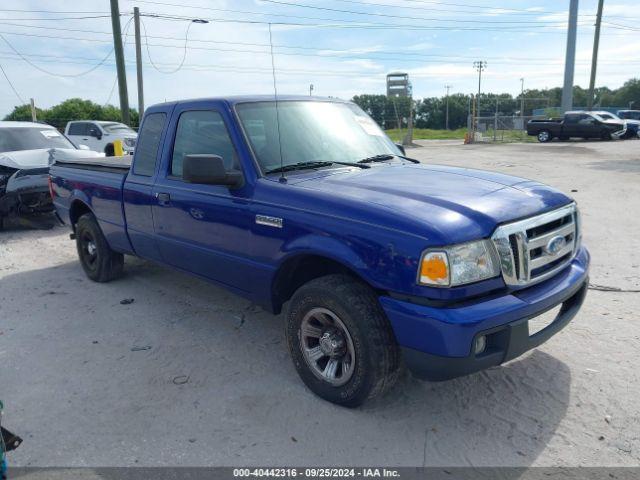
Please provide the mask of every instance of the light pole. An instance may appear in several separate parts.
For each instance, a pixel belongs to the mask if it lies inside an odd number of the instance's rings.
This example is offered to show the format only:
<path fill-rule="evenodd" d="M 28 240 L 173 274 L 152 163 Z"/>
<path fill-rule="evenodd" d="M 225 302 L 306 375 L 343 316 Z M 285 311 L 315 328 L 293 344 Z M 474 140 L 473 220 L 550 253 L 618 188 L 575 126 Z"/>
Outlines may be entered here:
<path fill-rule="evenodd" d="M 314 85 L 312 84 L 310 84 L 309 87 L 309 96 L 312 96 L 312 93 L 314 89 Z"/>
<path fill-rule="evenodd" d="M 451 85 L 445 85 L 446 91 L 446 112 L 445 129 L 449 131 L 449 91 L 451 87 Z"/>

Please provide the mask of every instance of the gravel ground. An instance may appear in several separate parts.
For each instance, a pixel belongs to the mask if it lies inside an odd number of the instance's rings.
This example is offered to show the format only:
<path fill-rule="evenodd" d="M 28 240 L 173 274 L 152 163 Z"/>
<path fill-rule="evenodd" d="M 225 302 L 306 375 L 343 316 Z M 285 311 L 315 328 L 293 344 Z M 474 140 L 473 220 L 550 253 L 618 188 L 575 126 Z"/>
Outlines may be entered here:
<path fill-rule="evenodd" d="M 126 259 L 126 277 L 110 284 L 96 284 L 85 279 L 66 228 L 37 229 L 16 225 L 0 233 L 0 396 L 6 404 L 4 424 L 24 437 L 25 443 L 9 456 L 13 466 L 127 466 L 300 465 L 479 466 L 636 466 L 640 464 L 640 329 L 636 313 L 640 306 L 640 293 L 591 290 L 581 313 L 566 329 L 538 349 L 506 365 L 446 383 L 427 383 L 405 377 L 390 395 L 352 411 L 323 402 L 306 390 L 294 371 L 283 340 L 282 318 L 273 316 L 203 281 L 136 259 Z M 438 142 L 409 152 L 424 161 L 494 170 L 543 181 L 572 194 L 579 202 L 583 211 L 585 242 L 593 254 L 592 284 L 628 290 L 640 290 L 640 141 L 459 146 Z"/>

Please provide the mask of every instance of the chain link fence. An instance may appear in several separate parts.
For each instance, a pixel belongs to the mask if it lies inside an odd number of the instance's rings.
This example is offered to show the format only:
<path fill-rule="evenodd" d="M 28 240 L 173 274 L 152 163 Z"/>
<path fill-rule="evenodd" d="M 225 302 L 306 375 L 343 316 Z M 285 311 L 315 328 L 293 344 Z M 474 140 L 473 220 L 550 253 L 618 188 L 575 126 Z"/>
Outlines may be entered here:
<path fill-rule="evenodd" d="M 477 142 L 526 142 L 535 141 L 535 137 L 531 137 L 527 135 L 526 129 L 528 121 L 534 118 L 540 118 L 531 116 L 508 116 L 494 115 L 492 116 L 469 117 L 468 122 L 468 127 L 472 141 Z"/>

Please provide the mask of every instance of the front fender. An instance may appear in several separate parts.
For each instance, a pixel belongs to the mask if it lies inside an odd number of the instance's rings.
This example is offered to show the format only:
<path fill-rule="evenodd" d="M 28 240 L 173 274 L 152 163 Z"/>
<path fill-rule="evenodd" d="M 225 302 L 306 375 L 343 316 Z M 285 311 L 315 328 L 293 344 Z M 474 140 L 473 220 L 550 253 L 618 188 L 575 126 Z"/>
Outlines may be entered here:
<path fill-rule="evenodd" d="M 281 261 L 285 261 L 292 256 L 302 253 L 307 254 L 311 254 L 328 257 L 336 261 L 349 264 L 355 270 L 361 270 L 366 268 L 366 263 L 356 252 L 341 241 L 335 238 L 313 234 L 309 234 L 294 239 L 286 243 L 283 247 L 284 256 Z"/>

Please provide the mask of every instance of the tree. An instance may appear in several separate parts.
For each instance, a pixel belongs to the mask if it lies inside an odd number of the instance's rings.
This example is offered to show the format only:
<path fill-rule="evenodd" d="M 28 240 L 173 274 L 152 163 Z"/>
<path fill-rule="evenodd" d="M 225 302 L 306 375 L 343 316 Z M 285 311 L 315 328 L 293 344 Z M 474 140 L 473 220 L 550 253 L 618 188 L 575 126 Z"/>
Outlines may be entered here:
<path fill-rule="evenodd" d="M 65 101 L 48 109 L 37 109 L 37 119 L 54 126 L 61 131 L 63 131 L 67 122 L 77 120 L 89 120 L 122 121 L 119 109 L 111 105 L 102 106 L 91 101 L 78 98 L 72 98 Z M 31 113 L 29 105 L 22 105 L 14 108 L 12 112 L 4 118 L 6 120 L 14 120 L 31 121 Z M 139 116 L 137 111 L 132 109 L 130 113 L 132 126 L 137 126 L 139 122 Z"/>

